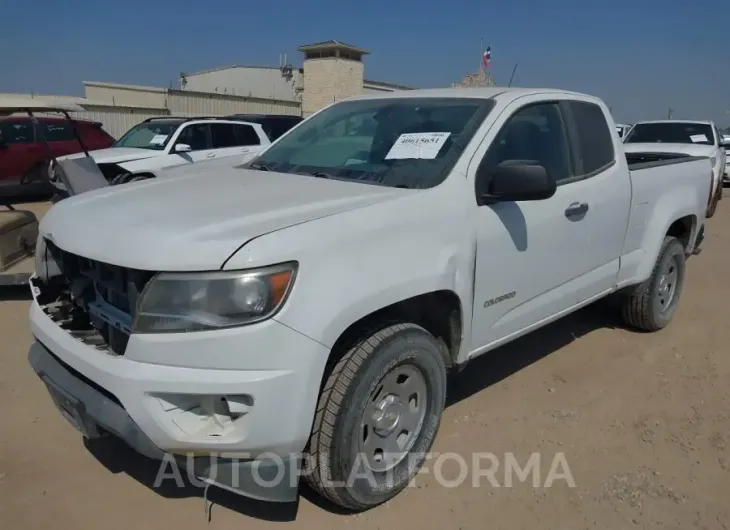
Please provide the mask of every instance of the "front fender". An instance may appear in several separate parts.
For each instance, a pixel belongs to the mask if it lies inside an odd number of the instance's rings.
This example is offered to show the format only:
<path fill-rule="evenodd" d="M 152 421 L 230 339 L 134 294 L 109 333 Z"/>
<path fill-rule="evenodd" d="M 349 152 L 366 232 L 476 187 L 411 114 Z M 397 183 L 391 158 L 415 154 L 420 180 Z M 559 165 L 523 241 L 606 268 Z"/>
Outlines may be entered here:
<path fill-rule="evenodd" d="M 329 347 L 333 346 L 340 335 L 352 324 L 378 310 L 412 297 L 441 290 L 453 291 L 460 298 L 464 323 L 470 323 L 472 306 L 474 237 L 466 220 L 465 208 L 451 208 L 456 202 L 447 200 L 429 202 L 426 191 L 304 223 L 262 236 L 248 243 L 226 263 L 225 269 L 238 269 L 279 262 L 298 261 L 299 269 L 293 288 L 285 305 L 275 318 L 282 323 Z M 465 326 L 464 336 L 470 336 Z"/>

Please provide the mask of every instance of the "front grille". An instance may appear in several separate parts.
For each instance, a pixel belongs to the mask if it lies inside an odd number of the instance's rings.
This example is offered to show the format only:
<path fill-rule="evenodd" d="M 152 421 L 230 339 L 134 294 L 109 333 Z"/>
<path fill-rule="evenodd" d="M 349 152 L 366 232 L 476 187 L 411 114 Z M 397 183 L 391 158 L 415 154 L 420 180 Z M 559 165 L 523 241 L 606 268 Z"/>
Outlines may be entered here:
<path fill-rule="evenodd" d="M 124 355 L 131 331 L 138 299 L 145 286 L 155 273 L 112 265 L 82 257 L 60 249 L 52 241 L 46 240 L 46 248 L 61 273 L 55 281 L 60 289 L 60 296 L 46 309 L 46 313 L 60 325 L 82 341 L 116 355 Z"/>

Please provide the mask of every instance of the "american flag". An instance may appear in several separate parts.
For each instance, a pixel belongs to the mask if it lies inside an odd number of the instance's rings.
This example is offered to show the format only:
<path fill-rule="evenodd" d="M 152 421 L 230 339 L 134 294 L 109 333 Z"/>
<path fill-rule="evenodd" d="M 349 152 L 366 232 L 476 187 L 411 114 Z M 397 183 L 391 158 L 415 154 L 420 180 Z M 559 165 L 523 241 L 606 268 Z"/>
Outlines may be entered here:
<path fill-rule="evenodd" d="M 486 50 L 483 53 L 482 61 L 484 68 L 488 68 L 491 60 L 491 46 L 488 46 Z"/>

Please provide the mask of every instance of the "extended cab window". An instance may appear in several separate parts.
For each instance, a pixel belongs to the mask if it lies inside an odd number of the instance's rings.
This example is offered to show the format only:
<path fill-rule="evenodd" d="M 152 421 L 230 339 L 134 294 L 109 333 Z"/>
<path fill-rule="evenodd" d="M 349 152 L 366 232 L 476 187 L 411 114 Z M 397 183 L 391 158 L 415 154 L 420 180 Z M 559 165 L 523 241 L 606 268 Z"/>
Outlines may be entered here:
<path fill-rule="evenodd" d="M 0 121 L 0 143 L 5 145 L 14 144 L 30 143 L 34 142 L 34 138 L 33 129 L 30 120 L 15 120 L 11 121 Z"/>
<path fill-rule="evenodd" d="M 211 148 L 209 132 L 209 124 L 199 124 L 187 125 L 180 133 L 175 144 L 186 144 L 190 146 L 191 151 L 206 150 Z"/>
<path fill-rule="evenodd" d="M 270 170 L 396 187 L 417 188 L 429 188 L 440 184 L 447 176 L 482 122 L 494 105 L 491 99 L 467 98 L 382 98 L 338 103 L 303 122 L 261 155 L 251 165 L 254 169 L 263 167 Z"/>
<path fill-rule="evenodd" d="M 547 173 L 559 183 L 572 177 L 571 167 L 567 135 L 561 113 L 559 104 L 551 102 L 526 106 L 512 115 L 496 136 L 480 165 L 478 173 L 478 179 L 488 179 L 497 166 L 506 162 L 518 161 L 531 161 L 544 167 Z M 480 188 L 485 183 L 479 182 Z"/>
<path fill-rule="evenodd" d="M 575 169 L 576 176 L 583 176 L 597 173 L 611 165 L 615 159 L 614 152 L 613 137 L 604 113 L 600 106 L 593 103 L 581 101 L 569 101 L 564 103 L 569 109 L 573 121 L 575 136 Z"/>

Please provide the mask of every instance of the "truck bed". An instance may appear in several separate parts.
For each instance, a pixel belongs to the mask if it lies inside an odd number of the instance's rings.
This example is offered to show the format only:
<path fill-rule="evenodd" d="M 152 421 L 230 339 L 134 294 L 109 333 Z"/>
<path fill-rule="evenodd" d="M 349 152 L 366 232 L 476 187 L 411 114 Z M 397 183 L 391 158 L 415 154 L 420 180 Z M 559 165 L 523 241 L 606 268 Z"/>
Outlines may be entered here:
<path fill-rule="evenodd" d="M 637 170 L 673 164 L 682 163 L 693 160 L 700 160 L 704 157 L 693 157 L 685 154 L 668 152 L 666 153 L 639 153 L 626 153 L 626 157 L 630 170 Z"/>

